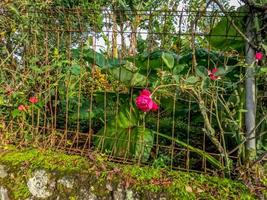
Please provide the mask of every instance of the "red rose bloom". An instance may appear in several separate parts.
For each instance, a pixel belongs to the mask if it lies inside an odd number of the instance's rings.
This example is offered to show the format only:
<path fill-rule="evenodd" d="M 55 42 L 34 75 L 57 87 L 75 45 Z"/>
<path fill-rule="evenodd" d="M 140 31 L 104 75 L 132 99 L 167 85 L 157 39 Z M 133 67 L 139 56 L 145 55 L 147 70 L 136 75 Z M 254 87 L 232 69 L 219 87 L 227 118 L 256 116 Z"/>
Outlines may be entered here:
<path fill-rule="evenodd" d="M 159 107 L 158 106 L 155 102 L 153 102 L 153 106 L 151 110 L 153 111 L 157 111 Z"/>
<path fill-rule="evenodd" d="M 27 110 L 27 106 L 21 105 L 19 105 L 18 108 L 19 111 L 26 111 Z"/>
<path fill-rule="evenodd" d="M 38 98 L 36 97 L 30 97 L 29 100 L 31 103 L 36 104 L 38 102 Z"/>
<path fill-rule="evenodd" d="M 150 97 L 143 95 L 141 95 L 137 97 L 136 100 L 136 104 L 138 108 L 139 109 L 143 111 L 143 112 L 147 112 L 151 110 L 153 107 L 153 101 Z"/>
<path fill-rule="evenodd" d="M 214 81 L 218 79 L 220 77 L 215 75 L 215 73 L 219 70 L 217 68 L 213 68 L 212 71 L 208 70 L 208 74 L 211 80 L 215 80 Z"/>
<path fill-rule="evenodd" d="M 255 57 L 256 61 L 258 61 L 262 59 L 263 57 L 263 53 L 261 52 L 256 52 Z"/>
<path fill-rule="evenodd" d="M 136 104 L 138 108 L 139 109 L 144 112 L 146 112 L 151 111 L 149 110 L 156 111 L 158 109 L 158 105 L 151 99 L 151 94 L 149 90 L 144 89 L 144 90 L 141 91 L 139 96 L 136 99 Z"/>
<path fill-rule="evenodd" d="M 142 95 L 150 97 L 151 95 L 150 91 L 146 89 L 145 89 L 141 91 L 140 94 L 141 95 Z"/>

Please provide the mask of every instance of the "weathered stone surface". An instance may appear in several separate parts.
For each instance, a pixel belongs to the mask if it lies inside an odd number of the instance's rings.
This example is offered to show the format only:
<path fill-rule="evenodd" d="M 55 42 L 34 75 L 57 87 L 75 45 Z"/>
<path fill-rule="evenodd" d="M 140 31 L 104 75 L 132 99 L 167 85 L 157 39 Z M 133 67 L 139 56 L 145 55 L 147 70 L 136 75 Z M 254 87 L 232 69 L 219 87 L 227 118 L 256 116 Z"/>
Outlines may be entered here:
<path fill-rule="evenodd" d="M 8 174 L 6 170 L 5 171 L 5 166 L 4 165 L 0 165 L 0 178 L 4 178 L 8 176 Z"/>
<path fill-rule="evenodd" d="M 9 196 L 8 195 L 8 190 L 5 188 L 1 186 L 0 187 L 0 200 L 10 200 Z"/>
<path fill-rule="evenodd" d="M 225 189 L 221 189 L 222 185 L 232 194 L 244 194 L 241 199 L 247 199 L 243 197 L 250 197 L 248 190 L 242 185 L 226 179 L 220 182 L 220 187 L 214 186 L 204 189 L 213 177 L 206 178 L 201 175 L 190 175 L 186 173 L 178 172 L 180 173 L 173 172 L 168 174 L 160 169 L 141 168 L 134 166 L 128 166 L 124 167 L 120 165 L 114 167 L 113 163 L 103 167 L 102 160 L 86 165 L 82 163 L 88 162 L 82 158 L 73 157 L 67 158 L 61 154 L 51 158 L 51 152 L 39 158 L 42 154 L 35 151 L 31 151 L 26 157 L 25 161 L 16 161 L 21 158 L 21 153 L 10 155 L 10 161 L 6 162 L 9 158 L 5 157 L 5 163 L 1 161 L 1 153 L 0 156 L 0 172 L 1 176 L 0 181 L 0 200 L 38 200 L 42 199 L 47 200 L 139 200 L 164 200 L 187 199 L 211 199 L 210 193 L 214 194 L 217 192 L 216 198 L 227 199 L 235 199 L 236 195 L 221 198 L 225 193 Z M 196 181 L 197 188 L 188 192 L 186 187 L 191 184 L 192 180 Z M 49 162 L 44 161 L 49 156 Z M 117 172 L 119 167 L 122 172 Z M 18 159 L 13 160 L 16 155 Z M 218 181 L 217 177 L 213 182 Z M 61 156 L 65 159 L 60 160 Z M 54 160 L 54 164 L 50 163 Z"/>
<path fill-rule="evenodd" d="M 133 191 L 128 189 L 127 188 L 125 192 L 126 200 L 139 200 L 139 198 L 135 197 L 135 195 Z"/>
<path fill-rule="evenodd" d="M 64 177 L 60 179 L 56 182 L 58 183 L 69 189 L 73 189 L 75 183 L 73 178 Z"/>
<path fill-rule="evenodd" d="M 39 170 L 35 172 L 34 171 L 33 177 L 28 180 L 27 185 L 30 192 L 33 196 L 44 199 L 49 197 L 52 195 L 52 191 L 51 191 L 55 186 L 55 185 L 54 181 L 50 182 L 49 180 L 48 173 L 44 170 Z"/>
<path fill-rule="evenodd" d="M 106 188 L 108 191 L 112 191 L 113 189 L 112 185 L 109 183 L 106 184 Z"/>
<path fill-rule="evenodd" d="M 83 189 L 80 190 L 79 199 L 80 200 L 97 200 L 97 196 L 89 190 L 87 190 L 83 188 Z"/>
<path fill-rule="evenodd" d="M 116 200 L 124 200 L 125 198 L 125 193 L 123 188 L 119 185 L 117 189 L 117 190 L 114 191 L 113 195 L 113 199 Z"/>

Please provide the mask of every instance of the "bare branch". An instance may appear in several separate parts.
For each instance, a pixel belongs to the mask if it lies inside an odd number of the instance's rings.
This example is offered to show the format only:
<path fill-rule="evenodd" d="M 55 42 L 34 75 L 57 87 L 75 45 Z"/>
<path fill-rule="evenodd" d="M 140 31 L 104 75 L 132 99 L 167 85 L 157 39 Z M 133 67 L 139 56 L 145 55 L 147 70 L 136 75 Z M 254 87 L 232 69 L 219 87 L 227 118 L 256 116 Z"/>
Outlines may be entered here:
<path fill-rule="evenodd" d="M 249 45 L 255 49 L 258 49 L 258 47 L 250 40 L 247 37 L 236 25 L 234 21 L 225 9 L 221 3 L 217 0 L 211 0 L 218 5 L 221 10 L 225 15 L 230 22 L 233 27 L 241 36 L 245 41 L 249 43 Z"/>

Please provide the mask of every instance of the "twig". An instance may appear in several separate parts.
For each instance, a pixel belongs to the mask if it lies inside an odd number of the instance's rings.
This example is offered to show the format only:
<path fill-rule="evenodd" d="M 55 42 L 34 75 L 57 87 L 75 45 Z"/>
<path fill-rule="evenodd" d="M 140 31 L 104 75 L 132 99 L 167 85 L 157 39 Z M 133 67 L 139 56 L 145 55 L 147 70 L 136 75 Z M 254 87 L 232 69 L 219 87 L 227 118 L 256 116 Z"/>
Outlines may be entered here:
<path fill-rule="evenodd" d="M 25 37 L 22 37 L 20 41 L 15 47 L 11 53 L 6 57 L 0 65 L 1 68 L 6 62 L 13 54 L 19 47 L 21 41 L 22 42 L 24 40 L 27 35 L 26 33 L 24 36 Z"/>
<path fill-rule="evenodd" d="M 238 148 L 246 142 L 246 141 L 257 138 L 258 136 L 250 138 L 246 137 L 239 145 L 229 152 L 229 155 L 236 151 L 238 149 L 240 149 Z M 260 125 L 265 119 L 266 121 L 267 115 L 265 115 L 260 121 L 257 125 L 257 126 L 255 127 L 249 132 L 248 136 L 252 135 L 252 134 Z"/>
<path fill-rule="evenodd" d="M 254 161 L 250 167 L 251 169 L 251 167 L 265 159 L 267 156 L 267 152 L 264 152 L 261 156 Z"/>
<path fill-rule="evenodd" d="M 218 5 L 220 9 L 225 15 L 230 22 L 233 27 L 241 36 L 241 38 L 242 36 L 244 40 L 249 43 L 249 45 L 255 49 L 259 49 L 258 48 L 253 42 L 248 39 L 250 38 L 247 38 L 245 34 L 238 28 L 234 22 L 234 20 L 230 17 L 228 13 L 223 6 L 218 0 L 211 0 Z"/>

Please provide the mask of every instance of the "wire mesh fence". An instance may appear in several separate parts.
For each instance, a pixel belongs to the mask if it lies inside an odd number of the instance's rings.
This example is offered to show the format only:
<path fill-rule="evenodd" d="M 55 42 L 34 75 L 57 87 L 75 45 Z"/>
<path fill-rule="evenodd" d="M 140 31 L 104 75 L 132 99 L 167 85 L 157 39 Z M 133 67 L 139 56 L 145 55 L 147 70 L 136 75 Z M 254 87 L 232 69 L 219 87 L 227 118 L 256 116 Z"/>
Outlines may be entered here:
<path fill-rule="evenodd" d="M 11 17 L 15 24 L 20 22 L 19 18 L 27 17 L 22 26 L 16 25 L 15 30 L 11 31 L 9 37 L 2 37 L 3 44 L 11 43 L 13 47 L 2 61 L 1 69 L 1 92 L 6 94 L 5 105 L 1 107 L 0 118 L 2 125 L 0 129 L 2 143 L 14 144 L 23 146 L 32 145 L 63 150 L 67 152 L 88 156 L 93 151 L 104 153 L 112 160 L 125 163 L 152 164 L 156 166 L 169 166 L 176 169 L 209 171 L 215 169 L 209 161 L 209 155 L 223 162 L 223 157 L 205 134 L 204 127 L 197 101 L 189 94 L 176 87 L 174 80 L 179 79 L 179 71 L 194 71 L 194 56 L 196 56 L 197 62 L 209 69 L 219 66 L 227 67 L 230 62 L 234 63 L 239 56 L 238 52 L 231 50 L 223 52 L 212 49 L 211 44 L 216 44 L 218 38 L 226 45 L 230 40 L 239 43 L 244 40 L 237 32 L 232 30 L 232 22 L 219 11 L 158 10 L 92 9 L 71 8 L 36 9 L 23 10 L 17 17 L 7 11 L 2 12 L 2 19 Z M 160 85 L 165 85 L 170 84 L 167 90 L 160 88 L 153 94 L 154 101 L 159 105 L 159 109 L 153 112 L 142 112 L 136 108 L 136 98 L 143 89 L 148 88 L 152 91 Z M 173 55 L 174 66 L 165 66 L 164 53 Z M 243 13 L 229 14 L 236 23 L 240 23 L 239 19 L 244 17 Z M 214 27 L 224 19 L 225 23 L 223 30 L 218 30 Z M 230 96 L 226 89 L 217 94 L 225 98 Z M 214 108 L 213 103 L 206 101 L 207 107 Z M 235 153 L 229 157 L 236 161 Z M 225 88 L 230 87 L 226 81 Z M 211 118 L 214 113 L 209 112 Z"/>

